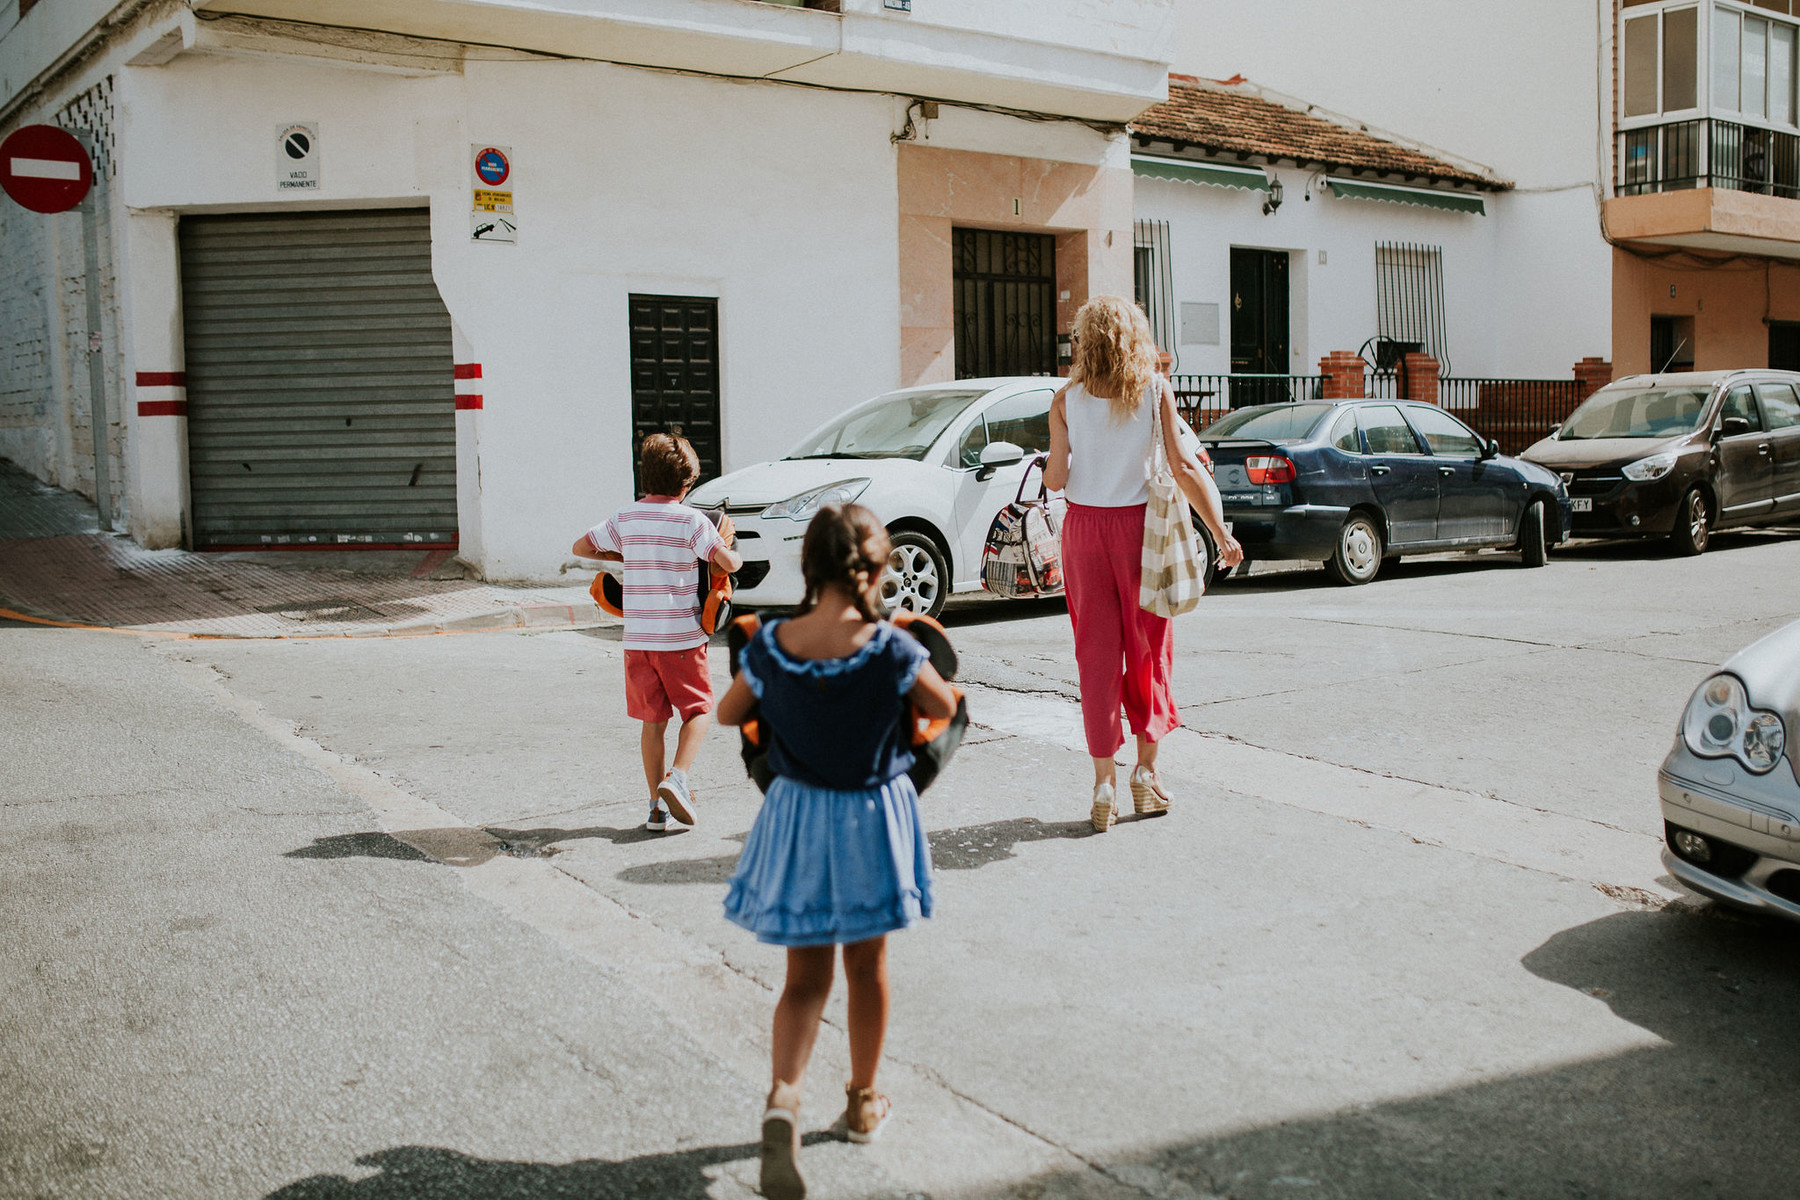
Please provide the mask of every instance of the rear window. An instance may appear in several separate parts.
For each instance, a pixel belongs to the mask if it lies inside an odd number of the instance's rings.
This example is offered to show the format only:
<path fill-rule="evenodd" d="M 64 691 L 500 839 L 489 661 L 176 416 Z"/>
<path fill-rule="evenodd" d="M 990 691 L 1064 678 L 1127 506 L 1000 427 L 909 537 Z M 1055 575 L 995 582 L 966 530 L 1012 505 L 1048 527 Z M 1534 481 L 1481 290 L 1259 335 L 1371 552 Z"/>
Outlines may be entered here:
<path fill-rule="evenodd" d="M 1276 442 L 1305 440 L 1319 421 L 1335 406 L 1315 403 L 1301 403 L 1247 408 L 1230 413 L 1202 431 L 1201 438 L 1248 438 Z"/>

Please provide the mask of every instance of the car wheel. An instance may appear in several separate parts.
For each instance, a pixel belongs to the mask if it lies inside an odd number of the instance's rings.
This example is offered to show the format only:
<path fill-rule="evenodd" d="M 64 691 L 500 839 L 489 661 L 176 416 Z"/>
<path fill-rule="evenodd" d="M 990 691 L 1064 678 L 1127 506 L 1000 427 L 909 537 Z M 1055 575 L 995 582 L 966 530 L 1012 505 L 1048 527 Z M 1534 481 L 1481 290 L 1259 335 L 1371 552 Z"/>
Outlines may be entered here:
<path fill-rule="evenodd" d="M 1546 528 L 1546 505 L 1540 500 L 1529 504 L 1523 516 L 1520 529 L 1520 547 L 1523 565 L 1527 567 L 1542 567 L 1548 563 L 1548 548 Z"/>
<path fill-rule="evenodd" d="M 1202 568 L 1202 581 L 1204 587 L 1210 589 L 1217 580 L 1226 576 L 1229 572 L 1220 570 L 1217 565 L 1218 551 L 1209 531 L 1196 515 L 1193 519 L 1203 559 Z"/>
<path fill-rule="evenodd" d="M 1678 554 L 1686 556 L 1700 555 L 1707 549 L 1710 539 L 1710 514 L 1703 491 L 1696 487 L 1687 492 L 1678 508 L 1676 525 L 1670 535 L 1671 548 Z"/>
<path fill-rule="evenodd" d="M 1381 566 L 1383 554 L 1383 541 L 1381 533 L 1370 516 L 1364 513 L 1353 513 L 1342 527 L 1333 556 L 1324 562 L 1327 570 L 1337 582 L 1347 585 L 1366 584 L 1375 578 Z"/>
<path fill-rule="evenodd" d="M 942 610 L 949 591 L 949 571 L 942 552 L 930 537 L 916 532 L 902 531 L 891 535 L 891 553 L 881 583 L 882 600 L 889 614 L 903 609 L 935 617 Z"/>

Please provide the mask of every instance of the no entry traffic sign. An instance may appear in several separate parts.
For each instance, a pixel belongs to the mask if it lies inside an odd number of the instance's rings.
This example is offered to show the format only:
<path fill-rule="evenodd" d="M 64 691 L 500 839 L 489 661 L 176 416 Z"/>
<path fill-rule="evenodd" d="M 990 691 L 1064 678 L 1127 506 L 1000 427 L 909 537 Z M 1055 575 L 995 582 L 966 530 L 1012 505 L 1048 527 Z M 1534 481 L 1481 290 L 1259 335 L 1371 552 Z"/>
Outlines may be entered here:
<path fill-rule="evenodd" d="M 80 204 L 92 185 L 93 167 L 89 155 L 78 139 L 61 128 L 41 124 L 19 128 L 0 143 L 0 188 L 25 208 L 42 213 L 56 213 L 70 210 Z"/>

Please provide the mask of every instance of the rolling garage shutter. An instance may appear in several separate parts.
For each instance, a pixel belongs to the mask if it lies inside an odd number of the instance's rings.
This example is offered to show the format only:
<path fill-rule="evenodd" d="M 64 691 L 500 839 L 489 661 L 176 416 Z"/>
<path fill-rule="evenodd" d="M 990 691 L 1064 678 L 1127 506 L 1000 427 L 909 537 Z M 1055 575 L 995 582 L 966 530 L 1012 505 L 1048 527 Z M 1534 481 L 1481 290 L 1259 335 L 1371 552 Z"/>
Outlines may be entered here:
<path fill-rule="evenodd" d="M 185 216 L 180 225 L 194 545 L 199 548 L 304 544 L 383 545 L 457 542 L 453 360 L 450 319 L 432 278 L 428 213 L 422 210 Z"/>

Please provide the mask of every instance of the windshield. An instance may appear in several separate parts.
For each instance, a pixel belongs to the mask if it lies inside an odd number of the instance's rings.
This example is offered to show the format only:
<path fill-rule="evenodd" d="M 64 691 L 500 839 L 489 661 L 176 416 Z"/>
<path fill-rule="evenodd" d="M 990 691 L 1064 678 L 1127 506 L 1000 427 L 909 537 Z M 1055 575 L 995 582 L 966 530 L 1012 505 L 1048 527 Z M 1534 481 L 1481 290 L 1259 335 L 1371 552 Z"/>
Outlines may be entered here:
<path fill-rule="evenodd" d="M 814 458 L 905 458 L 919 461 L 946 427 L 978 399 L 987 394 L 987 389 L 943 389 L 894 393 L 862 404 L 811 434 L 787 455 L 788 460 Z"/>
<path fill-rule="evenodd" d="M 1332 405 L 1311 403 L 1299 403 L 1248 408 L 1232 412 L 1202 431 L 1202 438 L 1252 438 L 1270 441 L 1295 441 L 1304 439 Z"/>
<path fill-rule="evenodd" d="M 1709 392 L 1706 388 L 1665 388 L 1636 391 L 1600 391 L 1579 406 L 1565 422 L 1557 436 L 1559 440 L 1585 440 L 1609 438 L 1663 438 L 1692 432 L 1696 429 L 1705 410 Z"/>

